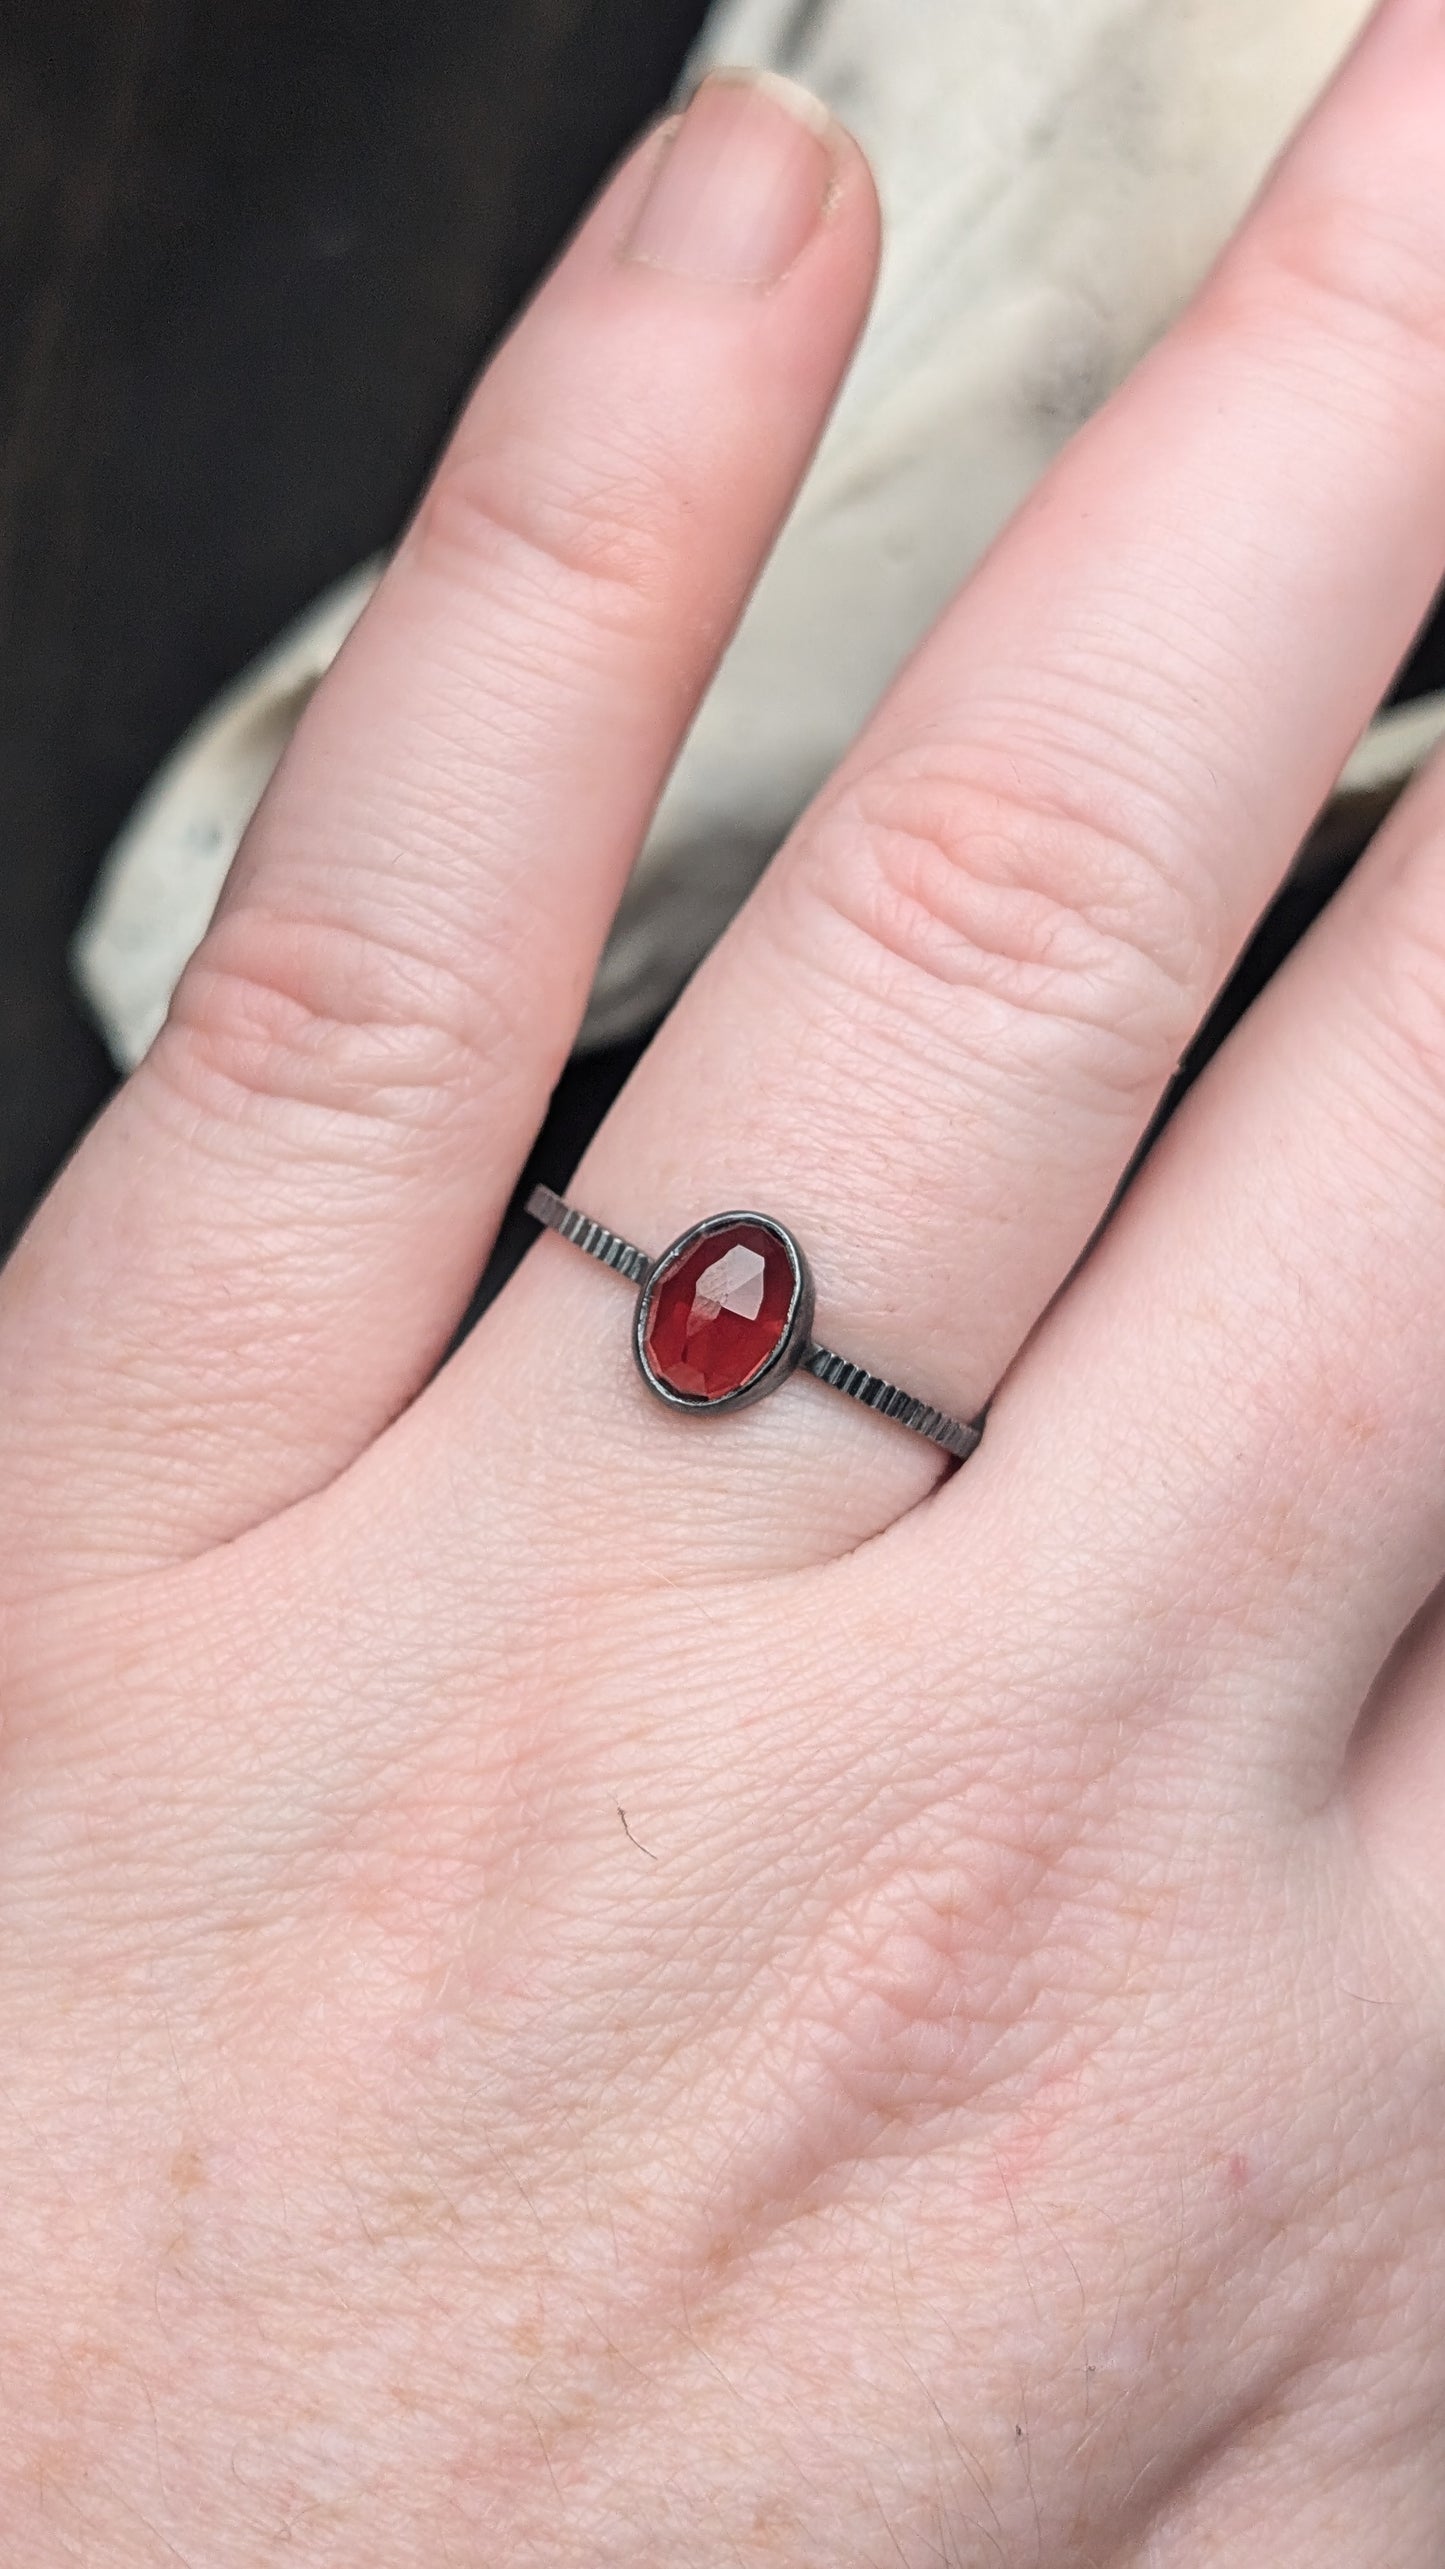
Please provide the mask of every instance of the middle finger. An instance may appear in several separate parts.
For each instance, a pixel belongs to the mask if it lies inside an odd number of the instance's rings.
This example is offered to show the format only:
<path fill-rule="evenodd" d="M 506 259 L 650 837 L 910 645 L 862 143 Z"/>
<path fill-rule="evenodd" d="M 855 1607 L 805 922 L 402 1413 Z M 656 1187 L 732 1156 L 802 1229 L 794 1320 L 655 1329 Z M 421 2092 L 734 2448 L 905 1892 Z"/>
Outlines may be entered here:
<path fill-rule="evenodd" d="M 818 1269 L 820 1340 L 964 1418 L 986 1399 L 1095 1228 L 1194 1027 L 1382 694 L 1445 569 L 1445 19 L 1436 0 L 1389 0 L 1188 317 L 1069 452 L 909 670 L 669 1023 L 576 1177 L 573 1198 L 650 1252 L 706 1214 L 753 1205 L 795 1229 Z M 890 1521 L 933 1484 L 937 1453 L 801 1379 L 748 1415 L 700 1428 L 651 1404 L 631 1368 L 619 1283 L 550 1240 L 528 1264 L 464 1361 L 462 1382 L 525 1384 L 527 1413 L 564 1434 L 571 1465 L 595 1441 L 605 1483 L 625 1511 L 630 1462 L 650 1530 L 677 1516 L 689 1558 L 727 1566 L 828 1555 Z M 738 1481 L 757 1503 L 697 1510 L 681 1493 L 702 1472 L 712 1493 Z"/>

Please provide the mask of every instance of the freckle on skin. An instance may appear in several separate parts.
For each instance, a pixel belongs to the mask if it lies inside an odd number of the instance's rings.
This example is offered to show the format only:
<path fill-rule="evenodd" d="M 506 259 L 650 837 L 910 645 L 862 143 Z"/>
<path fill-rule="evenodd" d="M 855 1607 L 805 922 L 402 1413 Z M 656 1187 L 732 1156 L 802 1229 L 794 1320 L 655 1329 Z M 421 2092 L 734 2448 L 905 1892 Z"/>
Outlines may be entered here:
<path fill-rule="evenodd" d="M 1228 2164 L 1228 2181 L 1231 2192 L 1238 2194 L 1242 2193 L 1248 2185 L 1250 2172 L 1247 2158 L 1241 2153 L 1231 2154 Z"/>
<path fill-rule="evenodd" d="M 180 2194 L 187 2194 L 194 2191 L 203 2184 L 205 2175 L 204 2162 L 198 2150 L 188 2145 L 177 2151 L 171 2165 L 170 2176 L 173 2188 Z"/>

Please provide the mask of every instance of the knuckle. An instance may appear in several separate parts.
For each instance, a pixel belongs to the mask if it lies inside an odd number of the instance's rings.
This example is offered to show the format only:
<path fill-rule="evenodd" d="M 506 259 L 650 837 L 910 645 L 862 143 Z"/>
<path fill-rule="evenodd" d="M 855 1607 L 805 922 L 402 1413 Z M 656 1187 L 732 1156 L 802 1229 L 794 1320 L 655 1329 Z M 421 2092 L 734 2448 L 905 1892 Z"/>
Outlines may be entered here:
<path fill-rule="evenodd" d="M 418 508 L 404 547 L 415 564 L 457 586 L 494 593 L 500 583 L 517 586 L 540 606 L 582 612 L 589 623 L 625 626 L 652 606 L 670 583 L 677 513 L 664 463 L 638 441 L 618 452 L 598 439 L 585 456 L 558 454 L 533 441 L 522 456 L 492 442 L 458 446 L 444 459 Z"/>
<path fill-rule="evenodd" d="M 1393 381 L 1397 370 L 1412 385 L 1424 370 L 1431 388 L 1445 369 L 1445 238 L 1429 210 L 1405 200 L 1354 191 L 1311 196 L 1277 208 L 1263 242 L 1239 253 L 1222 274 L 1226 309 L 1240 301 L 1252 307 L 1276 344 L 1282 309 L 1326 352 L 1332 397 L 1339 398 L 1338 367 L 1342 358 L 1351 363 L 1351 380 L 1380 389 Z"/>
<path fill-rule="evenodd" d="M 992 1902 L 963 1869 L 919 1869 L 881 1884 L 849 1914 L 833 1920 L 809 1998 L 809 2044 L 823 2057 L 852 2122 L 869 2135 L 949 2115 L 977 2097 L 998 2039 L 1027 2007 L 1016 1950 L 999 1933 Z"/>
<path fill-rule="evenodd" d="M 1016 759 L 991 769 L 978 757 L 896 761 L 859 779 L 815 824 L 799 856 L 797 874 L 808 908 L 827 910 L 839 970 L 891 1004 L 925 1011 L 932 1023 L 955 1024 L 960 993 L 981 999 L 1032 1047 L 1084 1046 L 1101 1082 L 1132 1092 L 1168 1073 L 1191 1034 L 1212 978 L 1220 938 L 1205 889 L 1185 891 L 1164 857 L 1096 815 L 1109 798 L 1083 782 L 1065 798 L 1052 786 L 1022 780 Z"/>
<path fill-rule="evenodd" d="M 151 1060 L 155 1073 L 192 1103 L 229 1121 L 287 1109 L 369 1137 L 393 1127 L 403 1137 L 448 1124 L 505 1062 L 512 1032 L 502 1000 L 438 960 L 351 924 L 277 919 L 255 909 L 224 912 L 185 973 Z"/>
<path fill-rule="evenodd" d="M 1086 1981 L 1075 1992 L 1080 2020 L 1118 1985 L 1133 1930 L 1127 1921 L 1111 1927 L 1097 1859 L 1080 1843 L 1078 1814 L 1038 1807 L 992 1830 L 960 1825 L 957 1809 L 936 1811 L 927 1827 L 912 1823 L 895 1843 L 879 1845 L 863 1872 L 831 1908 L 813 1943 L 790 2024 L 793 2061 L 806 2087 L 822 2078 L 828 2132 L 846 2155 L 868 2151 L 967 2109 L 1027 2071 L 1058 2029 L 1052 2011 L 1078 1970 L 1076 1953 L 1092 1953 Z"/>

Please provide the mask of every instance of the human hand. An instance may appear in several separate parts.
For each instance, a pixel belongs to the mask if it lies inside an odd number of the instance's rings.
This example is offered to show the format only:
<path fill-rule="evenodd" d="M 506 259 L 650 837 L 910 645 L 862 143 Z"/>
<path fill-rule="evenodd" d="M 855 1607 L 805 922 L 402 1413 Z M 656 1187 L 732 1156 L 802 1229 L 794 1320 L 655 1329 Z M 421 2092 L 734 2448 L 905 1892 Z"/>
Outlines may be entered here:
<path fill-rule="evenodd" d="M 547 1237 L 463 1348 L 436 1372 L 574 1030 L 605 927 L 669 760 L 803 465 L 867 298 L 875 214 L 858 155 L 736 84 L 706 91 L 670 161 L 642 147 L 487 377 L 379 596 L 297 738 L 161 1040 L 56 1188 L 0 1288 L 4 1728 L 0 1962 L 0 2522 L 16 2569 L 303 2569 L 1102 2568 L 1428 2569 L 1445 2523 L 1445 1715 L 1440 1287 L 1445 1231 L 1445 780 L 1430 779 L 1201 1084 L 1066 1291 L 1198 1017 L 1388 680 L 1445 564 L 1445 17 L 1437 0 L 1393 0 L 1191 317 L 1072 451 L 912 668 L 675 1014 L 577 1176 L 576 1199 L 654 1251 L 699 1215 L 750 1202 L 794 1225 L 819 1270 L 819 1334 L 961 1416 L 1004 1385 L 967 1471 L 803 1377 L 742 1416 L 689 1421 L 653 1403 L 630 1364 L 623 1285 Z"/>

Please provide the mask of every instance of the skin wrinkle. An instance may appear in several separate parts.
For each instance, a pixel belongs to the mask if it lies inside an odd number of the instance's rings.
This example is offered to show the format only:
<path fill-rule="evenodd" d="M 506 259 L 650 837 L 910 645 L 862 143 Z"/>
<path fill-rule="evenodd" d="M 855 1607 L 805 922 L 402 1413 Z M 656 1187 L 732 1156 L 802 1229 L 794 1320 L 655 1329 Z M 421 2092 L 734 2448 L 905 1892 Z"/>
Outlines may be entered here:
<path fill-rule="evenodd" d="M 591 713 L 587 669 L 568 677 L 576 640 L 572 651 L 560 653 L 555 639 L 531 636 L 539 665 L 546 663 L 547 703 L 526 716 L 502 693 L 490 708 L 474 682 L 464 691 L 457 680 L 449 702 L 434 652 L 427 655 L 427 703 L 408 712 L 407 737 L 421 775 L 392 795 L 383 830 L 374 809 L 374 782 L 362 774 L 349 778 L 350 807 L 337 814 L 329 776 L 325 809 L 290 808 L 286 826 L 290 876 L 287 886 L 270 886 L 271 898 L 286 890 L 293 916 L 335 915 L 343 888 L 348 912 L 401 939 L 397 894 L 399 877 L 418 960 L 435 958 L 439 934 L 480 939 L 487 922 L 510 971 L 527 928 L 490 887 L 478 851 L 527 824 L 526 766 L 554 744 L 559 721 L 576 730 Z M 499 773 L 488 813 L 480 820 L 474 809 L 475 771 L 470 759 L 479 753 L 502 768 L 502 748 L 516 764 L 515 776 Z M 424 884 L 411 879 L 405 861 L 418 843 L 426 846 L 433 859 Z M 258 869 L 251 867 L 234 876 L 222 915 L 247 891 Z M 348 860 L 343 887 L 333 860 L 338 828 L 346 840 Z M 454 732 L 465 721 L 471 755 L 459 758 Z"/>
<path fill-rule="evenodd" d="M 1160 808 L 1125 809 L 1135 791 L 1099 758 L 1102 742 L 1091 719 L 1079 723 L 1083 738 L 1070 749 L 1047 735 L 1031 741 L 1016 717 L 1001 730 L 1009 750 L 963 741 L 879 766 L 850 786 L 841 808 L 868 823 L 938 843 L 946 851 L 975 851 L 983 880 L 1042 894 L 1099 936 L 1128 937 L 1142 958 L 1194 995 L 1202 960 L 1212 974 L 1216 946 L 1203 944 L 1215 898 L 1208 883 L 1176 883 L 1167 852 L 1179 829 Z M 1027 729 L 1041 723 L 1036 700 Z"/>
<path fill-rule="evenodd" d="M 1322 332 L 1347 360 L 1351 382 L 1393 381 L 1397 374 L 1410 400 L 1437 398 L 1445 387 L 1445 295 L 1441 292 L 1439 235 L 1434 221 L 1419 222 L 1429 197 L 1416 206 L 1373 189 L 1367 198 L 1339 193 L 1284 208 L 1269 237 L 1269 267 L 1237 267 L 1237 285 L 1263 294 L 1274 284 L 1277 306 L 1295 327 L 1324 319 Z"/>
<path fill-rule="evenodd" d="M 507 458 L 482 442 L 474 452 L 455 451 L 425 495 L 400 550 L 405 569 L 448 590 L 497 592 L 515 605 L 522 631 L 537 603 L 590 641 L 634 643 L 648 635 L 656 606 L 670 600 L 678 584 L 677 531 L 686 503 L 679 507 L 672 458 L 663 451 L 660 470 L 601 469 L 593 452 L 575 478 L 584 496 L 573 508 L 549 506 L 545 456 L 530 470 L 508 470 Z"/>
<path fill-rule="evenodd" d="M 268 962 L 264 975 L 248 957 L 243 932 L 218 946 L 193 981 L 187 1010 L 173 1018 L 155 1068 L 198 1097 L 216 1122 L 283 1108 L 311 1129 L 295 1137 L 298 1150 L 353 1139 L 357 1126 L 436 1132 L 486 1087 L 493 1058 L 505 1050 L 507 1033 L 487 1021 L 502 1012 L 487 1006 L 474 988 L 461 992 L 435 970 L 414 978 L 394 951 L 381 956 L 344 930 L 266 935 L 256 949 Z M 328 995 L 324 1010 L 310 994 L 320 986 Z"/>
<path fill-rule="evenodd" d="M 1224 792 L 1237 799 L 1228 827 L 1259 826 L 1250 806 L 1258 781 L 1217 771 L 1217 748 L 1243 713 L 1237 660 L 1220 606 L 1220 573 L 1231 566 L 1227 555 L 1185 569 L 1168 618 L 1157 599 L 1119 576 L 1097 596 L 1058 603 L 1044 665 L 995 665 L 970 696 L 967 733 L 930 725 L 930 738 L 899 768 L 979 784 L 1027 813 L 1097 828 L 1103 854 L 1115 854 L 1120 884 L 1176 898 L 1179 924 L 1196 938 L 1207 927 L 1221 956 L 1230 950 L 1232 926 L 1213 867 L 1201 863 L 1196 812 L 1200 798 Z M 1093 899 L 1106 897 L 1114 869 L 1091 864 L 1076 877 Z"/>
<path fill-rule="evenodd" d="M 1090 1039 L 1100 1057 L 1095 1071 L 1102 1086 L 1119 1088 L 1128 1103 L 1157 1084 L 1160 1052 L 1177 1050 L 1157 1022 L 1164 1012 L 1142 991 L 1133 998 L 1128 985 L 1144 978 L 1137 957 L 1093 934 L 1087 922 L 1053 908 L 1045 897 L 1019 887 L 999 888 L 962 871 L 956 854 L 933 839 L 901 828 L 874 829 L 859 837 L 857 863 L 835 866 L 825 896 L 840 921 L 925 982 L 996 1002 L 1014 1018 L 1038 1017 L 1041 1040 L 1057 1048 L 1073 1039 Z M 970 859 L 985 854 L 982 833 L 970 843 Z M 976 1022 L 970 1040 L 977 1046 L 986 1028 Z M 895 1022 L 904 1013 L 889 990 Z M 1118 1067 L 1110 1074 L 1109 1055 L 1118 1054 Z"/>

